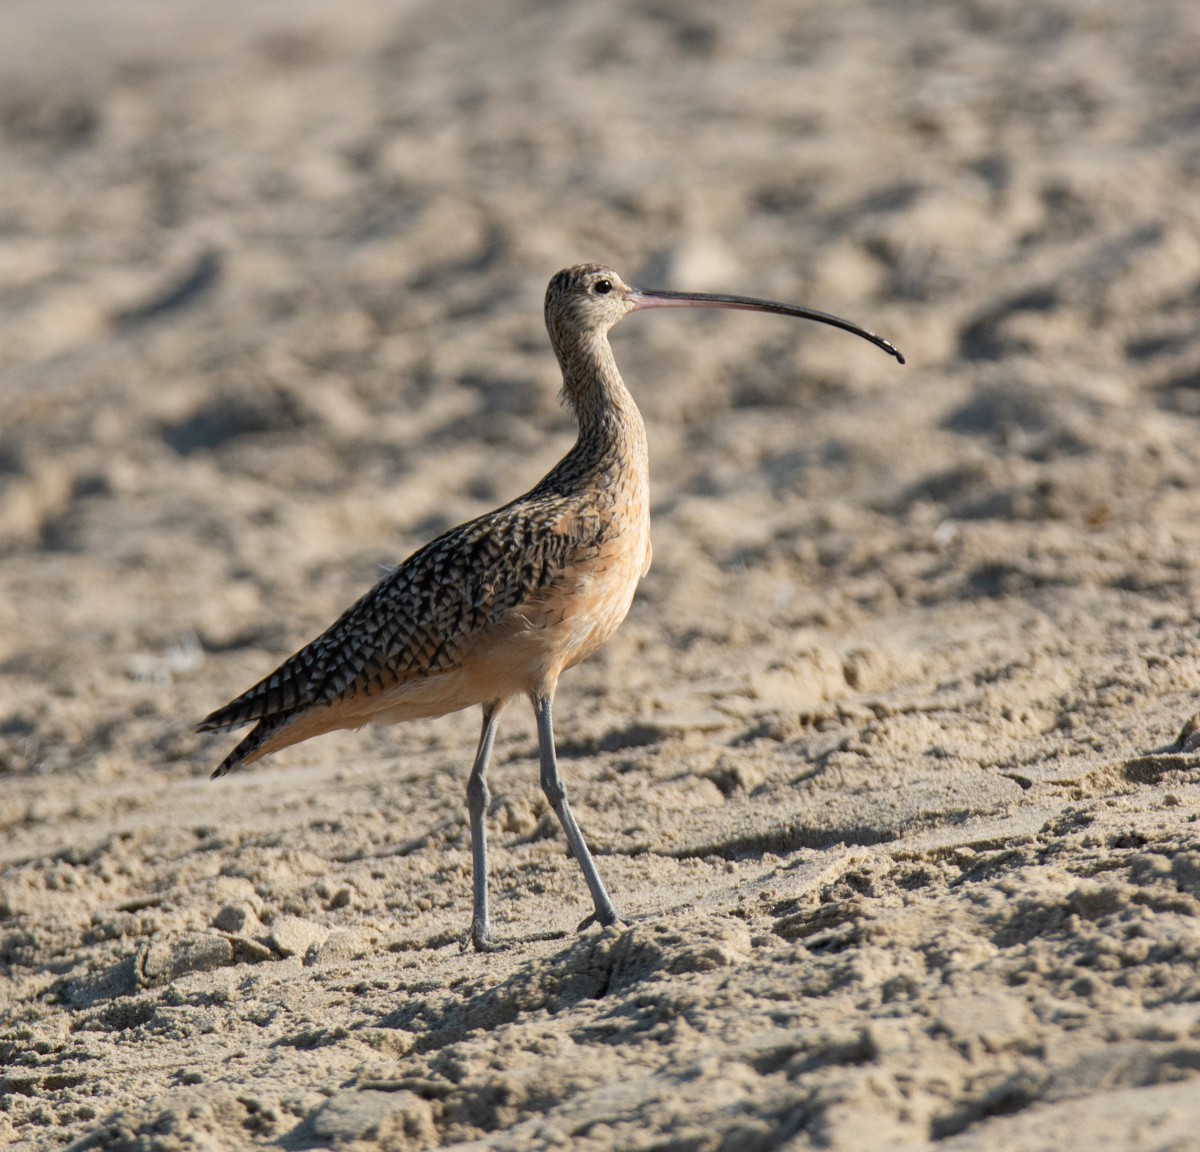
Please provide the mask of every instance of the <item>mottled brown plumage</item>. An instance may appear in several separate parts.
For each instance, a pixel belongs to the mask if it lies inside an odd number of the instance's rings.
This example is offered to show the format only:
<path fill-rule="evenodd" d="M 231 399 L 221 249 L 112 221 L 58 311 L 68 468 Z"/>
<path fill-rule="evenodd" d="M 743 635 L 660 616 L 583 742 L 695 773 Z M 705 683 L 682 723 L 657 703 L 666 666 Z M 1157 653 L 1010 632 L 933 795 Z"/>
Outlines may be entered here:
<path fill-rule="evenodd" d="M 510 503 L 437 537 L 391 572 L 326 630 L 259 683 L 200 722 L 200 731 L 222 731 L 256 725 L 216 768 L 215 777 L 322 732 L 445 714 L 476 704 L 484 706 L 483 732 L 468 786 L 474 872 L 473 943 L 482 950 L 491 944 L 486 885 L 486 770 L 498 717 L 509 698 L 530 696 L 538 721 L 542 784 L 584 873 L 600 924 L 617 918 L 569 807 L 555 761 L 550 707 L 560 674 L 596 650 L 620 624 L 650 563 L 648 462 L 644 424 L 613 360 L 606 333 L 624 314 L 639 308 L 673 306 L 744 308 L 816 319 L 860 334 L 903 360 L 888 343 L 836 317 L 763 300 L 641 291 L 630 288 L 604 265 L 584 265 L 562 270 L 549 284 L 545 304 L 546 327 L 562 369 L 564 394 L 581 428 L 573 448 L 532 490 Z"/>

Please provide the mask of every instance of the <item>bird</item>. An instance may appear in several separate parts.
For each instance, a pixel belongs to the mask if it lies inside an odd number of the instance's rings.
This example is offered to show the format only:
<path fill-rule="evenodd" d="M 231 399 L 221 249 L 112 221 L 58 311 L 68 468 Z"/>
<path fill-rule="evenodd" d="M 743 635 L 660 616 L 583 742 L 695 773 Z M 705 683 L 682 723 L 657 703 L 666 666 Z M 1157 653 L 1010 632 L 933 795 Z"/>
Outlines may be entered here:
<path fill-rule="evenodd" d="M 289 746 L 330 731 L 440 716 L 478 705 L 483 712 L 480 737 L 466 788 L 472 859 L 472 921 L 464 943 L 483 953 L 497 946 L 489 915 L 485 818 L 490 800 L 487 773 L 500 715 L 511 700 L 524 695 L 533 705 L 538 737 L 541 785 L 589 890 L 594 910 L 579 926 L 615 924 L 619 918 L 572 811 L 556 760 L 552 705 L 561 674 L 596 651 L 620 625 L 651 562 L 649 462 L 644 421 L 616 366 L 607 333 L 628 313 L 652 308 L 687 307 L 752 310 L 817 321 L 858 335 L 905 363 L 896 346 L 856 324 L 814 309 L 749 297 L 641 289 L 627 285 L 613 269 L 595 263 L 567 267 L 550 279 L 544 302 L 545 324 L 562 373 L 562 396 L 579 425 L 576 443 L 533 488 L 505 505 L 443 533 L 393 569 L 322 633 L 252 687 L 198 723 L 198 732 L 220 732 L 254 726 L 211 773 L 214 779 Z"/>

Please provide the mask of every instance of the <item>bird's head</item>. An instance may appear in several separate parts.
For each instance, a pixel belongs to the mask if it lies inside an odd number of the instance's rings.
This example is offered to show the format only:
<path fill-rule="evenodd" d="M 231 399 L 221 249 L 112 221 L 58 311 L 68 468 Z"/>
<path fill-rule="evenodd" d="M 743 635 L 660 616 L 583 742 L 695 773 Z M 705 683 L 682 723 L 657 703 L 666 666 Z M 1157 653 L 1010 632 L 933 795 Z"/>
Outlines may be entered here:
<path fill-rule="evenodd" d="M 635 293 L 614 270 L 599 264 L 583 264 L 564 269 L 555 275 L 548 285 L 545 300 L 545 315 L 547 327 L 556 343 L 573 334 L 603 334 L 636 306 L 630 297 Z"/>
<path fill-rule="evenodd" d="M 847 320 L 815 309 L 748 297 L 640 289 L 627 285 L 613 269 L 599 264 L 581 264 L 562 270 L 550 280 L 545 299 L 545 316 L 552 343 L 562 358 L 565 349 L 592 343 L 595 337 L 604 337 L 610 328 L 629 312 L 649 308 L 678 307 L 732 309 L 766 312 L 806 319 L 840 328 L 873 343 L 903 364 L 905 359 L 890 342 Z"/>

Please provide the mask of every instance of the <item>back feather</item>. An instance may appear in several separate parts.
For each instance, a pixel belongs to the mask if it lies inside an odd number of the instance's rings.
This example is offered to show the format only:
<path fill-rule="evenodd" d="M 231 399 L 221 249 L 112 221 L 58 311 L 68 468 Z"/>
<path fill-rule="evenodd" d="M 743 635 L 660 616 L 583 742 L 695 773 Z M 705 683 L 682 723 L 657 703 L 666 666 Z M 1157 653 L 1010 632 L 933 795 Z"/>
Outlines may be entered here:
<path fill-rule="evenodd" d="M 285 721 L 308 708 L 358 696 L 379 694 L 414 678 L 455 667 L 489 628 L 557 578 L 571 565 L 601 547 L 604 525 L 599 516 L 574 517 L 568 530 L 555 530 L 563 520 L 563 505 L 558 494 L 541 486 L 520 500 L 452 530 L 420 549 L 371 589 L 326 630 L 253 687 L 200 721 L 196 731 L 227 731 L 259 720 L 260 724 L 217 770 L 221 774 L 277 731 L 281 723 L 264 730 L 264 721 Z"/>

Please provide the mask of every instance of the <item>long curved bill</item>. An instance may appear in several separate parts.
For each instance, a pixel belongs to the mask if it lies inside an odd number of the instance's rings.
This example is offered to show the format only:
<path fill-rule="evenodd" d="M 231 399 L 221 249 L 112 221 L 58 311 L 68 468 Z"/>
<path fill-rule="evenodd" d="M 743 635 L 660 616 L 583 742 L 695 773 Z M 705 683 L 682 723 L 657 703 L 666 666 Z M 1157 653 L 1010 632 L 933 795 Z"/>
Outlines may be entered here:
<path fill-rule="evenodd" d="M 893 344 L 870 331 L 842 318 L 813 309 L 772 301 L 732 295 L 720 295 L 637 289 L 632 288 L 628 297 L 635 310 L 659 307 L 699 307 L 759 311 L 807 319 L 835 327 L 863 338 L 894 357 L 901 364 L 905 363 L 905 357 Z"/>

